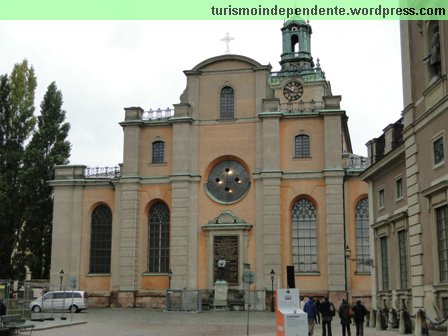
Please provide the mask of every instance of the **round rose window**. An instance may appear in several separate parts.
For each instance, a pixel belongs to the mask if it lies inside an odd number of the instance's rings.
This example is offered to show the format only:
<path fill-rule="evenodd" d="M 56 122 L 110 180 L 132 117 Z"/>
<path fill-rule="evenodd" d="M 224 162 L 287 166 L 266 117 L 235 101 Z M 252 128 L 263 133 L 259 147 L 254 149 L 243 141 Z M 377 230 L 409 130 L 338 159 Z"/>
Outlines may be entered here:
<path fill-rule="evenodd" d="M 207 181 L 206 188 L 211 198 L 220 203 L 232 203 L 237 201 L 244 197 L 249 190 L 250 184 L 249 175 L 243 166 L 238 162 L 231 160 L 226 160 L 218 163 L 211 171 Z"/>

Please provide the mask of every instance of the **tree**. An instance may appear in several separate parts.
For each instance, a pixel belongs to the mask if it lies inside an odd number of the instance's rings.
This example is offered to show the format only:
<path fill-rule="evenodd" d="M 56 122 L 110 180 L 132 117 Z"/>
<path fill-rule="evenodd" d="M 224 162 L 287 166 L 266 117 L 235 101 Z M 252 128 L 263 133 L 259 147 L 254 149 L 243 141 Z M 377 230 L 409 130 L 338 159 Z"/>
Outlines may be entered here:
<path fill-rule="evenodd" d="M 34 97 L 36 86 L 36 79 L 33 68 L 28 66 L 28 62 L 24 60 L 23 62 L 15 65 L 10 76 L 4 75 L 0 76 L 0 278 L 9 278 L 13 276 L 13 270 L 11 264 L 11 258 L 17 243 L 18 233 L 22 225 L 22 205 L 19 182 L 19 171 L 23 164 L 24 146 L 35 125 L 34 108 Z"/>
<path fill-rule="evenodd" d="M 37 129 L 25 151 L 23 166 L 21 170 L 20 181 L 24 204 L 23 225 L 20 235 L 19 252 L 16 259 L 18 265 L 22 264 L 29 267 L 34 278 L 48 278 L 50 269 L 53 201 L 52 196 L 52 189 L 47 182 L 54 179 L 54 166 L 67 164 L 71 146 L 67 139 L 70 126 L 66 121 L 66 112 L 62 110 L 63 98 L 54 81 L 48 87 L 40 106 L 41 114 L 38 118 Z"/>

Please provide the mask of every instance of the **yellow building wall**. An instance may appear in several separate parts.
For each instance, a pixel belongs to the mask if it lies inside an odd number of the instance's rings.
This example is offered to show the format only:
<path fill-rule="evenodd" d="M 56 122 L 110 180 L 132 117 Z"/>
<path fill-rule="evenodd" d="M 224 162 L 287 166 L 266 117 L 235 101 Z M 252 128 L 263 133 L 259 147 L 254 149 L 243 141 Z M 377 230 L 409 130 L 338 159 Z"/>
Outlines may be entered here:
<path fill-rule="evenodd" d="M 198 244 L 198 288 L 202 289 L 207 288 L 208 256 L 208 250 L 214 247 L 206 245 L 206 241 L 205 232 L 201 230 L 201 226 L 208 223 L 208 221 L 216 217 L 225 210 L 230 210 L 237 216 L 243 219 L 250 224 L 254 225 L 252 229 L 249 233 L 249 258 L 248 262 L 255 266 L 255 260 L 254 256 L 255 252 L 256 209 L 256 182 L 252 178 L 250 189 L 243 199 L 231 205 L 218 203 L 209 198 L 205 190 L 205 186 L 210 171 L 213 167 L 220 159 L 225 158 L 236 160 L 243 164 L 251 177 L 255 170 L 255 151 L 256 123 L 243 123 L 224 125 L 208 125 L 199 127 L 199 139 L 204 139 L 199 141 L 199 171 L 202 177 L 200 182 L 198 200 L 199 208 L 198 221 L 198 233 L 199 237 Z"/>
<path fill-rule="evenodd" d="M 172 159 L 171 161 L 172 153 L 172 126 L 159 126 L 157 127 L 152 127 L 142 128 L 139 152 L 140 152 L 140 176 L 170 176 L 172 169 Z M 158 140 L 165 142 L 165 163 L 161 164 L 152 164 L 152 143 Z"/>
<path fill-rule="evenodd" d="M 325 150 L 325 139 L 323 119 L 319 118 L 301 118 L 299 119 L 285 119 L 281 121 L 280 126 L 280 159 L 281 169 L 285 171 L 312 171 L 321 170 L 324 168 Z M 295 151 L 295 136 L 300 134 L 304 134 L 310 136 L 310 158 L 294 159 Z"/>

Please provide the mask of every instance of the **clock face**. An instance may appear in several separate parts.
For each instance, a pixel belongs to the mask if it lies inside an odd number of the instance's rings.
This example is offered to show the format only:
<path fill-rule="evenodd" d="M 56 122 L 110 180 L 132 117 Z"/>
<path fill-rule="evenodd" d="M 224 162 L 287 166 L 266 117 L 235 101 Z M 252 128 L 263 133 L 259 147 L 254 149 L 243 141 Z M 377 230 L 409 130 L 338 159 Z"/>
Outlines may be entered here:
<path fill-rule="evenodd" d="M 290 100 L 288 101 L 293 101 L 297 100 L 302 96 L 303 92 L 303 88 L 302 84 L 297 81 L 290 81 L 285 85 L 283 89 L 283 93 L 286 99 Z"/>

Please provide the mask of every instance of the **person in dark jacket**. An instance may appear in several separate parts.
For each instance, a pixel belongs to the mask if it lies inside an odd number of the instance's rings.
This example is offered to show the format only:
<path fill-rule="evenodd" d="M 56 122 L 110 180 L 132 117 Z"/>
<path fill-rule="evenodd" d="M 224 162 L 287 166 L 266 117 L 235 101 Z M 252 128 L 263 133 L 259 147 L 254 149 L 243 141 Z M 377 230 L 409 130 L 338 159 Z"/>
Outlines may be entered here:
<path fill-rule="evenodd" d="M 316 324 L 320 324 L 321 322 L 320 305 L 320 301 L 319 299 L 315 299 L 316 306 L 317 310 L 316 319 Z"/>
<path fill-rule="evenodd" d="M 6 306 L 2 299 L 0 299 L 0 315 L 6 315 L 6 314 L 7 311 Z"/>
<path fill-rule="evenodd" d="M 367 314 L 368 312 L 364 305 L 362 305 L 361 300 L 357 300 L 355 305 L 352 308 L 354 320 L 356 327 L 356 336 L 363 336 L 363 328 L 364 318 Z"/>
<path fill-rule="evenodd" d="M 316 303 L 314 301 L 312 297 L 311 296 L 307 302 L 306 302 L 304 306 L 303 311 L 307 313 L 308 323 L 308 335 L 311 336 L 313 335 L 317 311 Z"/>
<path fill-rule="evenodd" d="M 323 301 L 320 304 L 319 309 L 322 319 L 322 336 L 332 336 L 332 334 L 331 325 L 332 319 L 335 315 L 336 310 L 333 304 L 333 303 L 330 302 L 328 297 L 324 297 Z"/>
<path fill-rule="evenodd" d="M 342 335 L 345 336 L 351 336 L 350 323 L 351 325 L 350 307 L 346 299 L 343 299 L 338 311 L 339 316 L 341 321 L 342 329 Z"/>

